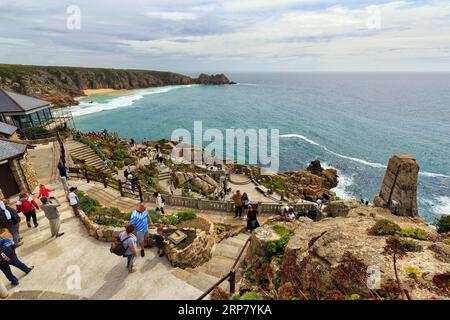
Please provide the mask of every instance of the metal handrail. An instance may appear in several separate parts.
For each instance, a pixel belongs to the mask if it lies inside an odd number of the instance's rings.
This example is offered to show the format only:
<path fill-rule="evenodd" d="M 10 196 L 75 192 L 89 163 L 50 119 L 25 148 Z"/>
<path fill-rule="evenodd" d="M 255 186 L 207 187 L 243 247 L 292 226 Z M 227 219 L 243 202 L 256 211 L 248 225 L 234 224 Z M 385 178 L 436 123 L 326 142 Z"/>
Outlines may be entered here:
<path fill-rule="evenodd" d="M 248 238 L 245 243 L 240 252 L 229 272 L 224 276 L 216 283 L 212 286 L 200 296 L 197 300 L 201 300 L 207 296 L 209 294 L 224 281 L 229 278 L 230 286 L 230 294 L 234 294 L 235 292 L 236 278 L 236 268 L 247 246 L 251 241 L 251 238 Z"/>

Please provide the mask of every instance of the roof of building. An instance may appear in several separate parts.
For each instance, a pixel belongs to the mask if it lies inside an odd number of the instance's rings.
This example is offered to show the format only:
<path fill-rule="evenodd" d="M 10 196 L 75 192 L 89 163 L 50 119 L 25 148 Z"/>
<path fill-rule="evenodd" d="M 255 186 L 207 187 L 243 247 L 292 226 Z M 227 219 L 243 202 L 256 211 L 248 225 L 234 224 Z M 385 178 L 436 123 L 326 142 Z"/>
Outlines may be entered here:
<path fill-rule="evenodd" d="M 12 125 L 4 123 L 5 122 L 0 122 L 0 134 L 11 135 L 16 132 L 16 131 L 18 128 Z"/>
<path fill-rule="evenodd" d="M 27 144 L 12 142 L 14 141 L 9 141 L 0 139 L 0 161 L 9 159 L 14 158 L 23 154 L 24 154 L 27 148 Z"/>
<path fill-rule="evenodd" d="M 50 102 L 20 94 L 5 90 L 0 89 L 0 112 L 26 112 L 34 110 L 45 106 L 50 105 Z"/>

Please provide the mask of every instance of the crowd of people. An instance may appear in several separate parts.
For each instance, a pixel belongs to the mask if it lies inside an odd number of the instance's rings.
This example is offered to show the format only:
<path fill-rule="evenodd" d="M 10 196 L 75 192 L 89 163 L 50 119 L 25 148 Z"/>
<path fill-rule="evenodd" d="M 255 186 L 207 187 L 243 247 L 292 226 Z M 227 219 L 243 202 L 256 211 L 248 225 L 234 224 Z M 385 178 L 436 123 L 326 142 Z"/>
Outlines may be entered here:
<path fill-rule="evenodd" d="M 25 218 L 26 224 L 28 228 L 37 228 L 39 225 L 37 214 L 38 211 L 42 211 L 49 223 L 51 238 L 58 238 L 64 235 L 64 232 L 60 232 L 61 225 L 59 208 L 61 204 L 57 198 L 51 195 L 52 191 L 43 184 L 40 184 L 37 199 L 25 192 L 20 192 L 18 201 L 14 204 L 9 200 L 0 196 L 0 229 L 6 229 L 10 235 L 3 233 L 0 237 L 0 268 L 12 285 L 18 285 L 19 282 L 12 272 L 11 266 L 14 266 L 27 274 L 35 267 L 27 267 L 17 256 L 15 249 L 24 244 L 23 237 L 20 233 L 21 213 Z M 78 198 L 76 194 L 77 187 L 69 187 L 67 181 L 71 179 L 67 172 L 67 168 L 60 161 L 58 168 L 61 183 L 65 192 L 65 196 L 71 207 L 75 216 L 79 216 L 79 209 Z"/>

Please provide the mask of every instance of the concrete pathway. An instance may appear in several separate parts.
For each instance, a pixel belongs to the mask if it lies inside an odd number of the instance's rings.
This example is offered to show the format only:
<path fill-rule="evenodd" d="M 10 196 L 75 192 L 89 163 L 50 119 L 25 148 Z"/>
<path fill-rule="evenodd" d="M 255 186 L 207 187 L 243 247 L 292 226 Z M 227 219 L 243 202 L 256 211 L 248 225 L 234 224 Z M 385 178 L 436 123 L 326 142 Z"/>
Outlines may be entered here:
<path fill-rule="evenodd" d="M 156 249 L 147 249 L 145 258 L 137 258 L 136 263 L 138 272 L 128 275 L 125 259 L 114 255 L 109 252 L 110 244 L 98 241 L 88 235 L 84 226 L 80 220 L 73 216 L 73 212 L 64 199 L 64 192 L 56 185 L 50 185 L 55 190 L 53 194 L 64 204 L 60 210 L 62 222 L 61 231 L 66 233 L 63 237 L 56 239 L 50 239 L 49 225 L 42 212 L 38 211 L 40 223 L 39 228 L 23 229 L 24 245 L 17 249 L 17 253 L 21 260 L 28 265 L 35 265 L 35 269 L 30 274 L 26 276 L 16 268 L 13 272 L 20 277 L 20 285 L 16 287 L 6 286 L 11 293 L 15 293 L 20 297 L 19 291 L 43 291 L 93 299 L 195 299 L 203 292 L 171 274 L 174 269 L 166 258 L 159 258 L 156 254 Z"/>

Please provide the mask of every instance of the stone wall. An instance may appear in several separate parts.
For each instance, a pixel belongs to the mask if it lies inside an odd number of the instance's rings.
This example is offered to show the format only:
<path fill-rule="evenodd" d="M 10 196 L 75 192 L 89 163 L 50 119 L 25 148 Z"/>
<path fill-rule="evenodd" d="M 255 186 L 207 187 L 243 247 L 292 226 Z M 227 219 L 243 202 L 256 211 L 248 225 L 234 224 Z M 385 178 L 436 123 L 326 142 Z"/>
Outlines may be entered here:
<path fill-rule="evenodd" d="M 80 218 L 87 230 L 89 235 L 100 241 L 110 242 L 114 242 L 119 238 L 120 233 L 124 231 L 124 227 L 117 227 L 105 226 L 97 224 L 90 220 L 88 216 L 80 209 Z"/>
<path fill-rule="evenodd" d="M 191 244 L 184 248 L 180 250 L 176 249 L 174 246 L 170 245 L 167 248 L 167 255 L 169 260 L 174 267 L 186 268 L 194 268 L 201 265 L 205 263 L 211 259 L 213 250 L 215 243 L 215 234 L 214 227 L 212 223 L 210 223 L 210 229 L 208 232 L 198 229 L 196 231 L 196 237 Z"/>
<path fill-rule="evenodd" d="M 419 167 L 414 157 L 410 155 L 394 155 L 389 161 L 388 166 L 383 181 L 379 195 L 375 197 L 374 202 L 375 206 L 389 208 L 393 214 L 404 216 L 419 216 L 417 208 L 417 182 Z"/>
<path fill-rule="evenodd" d="M 30 161 L 29 156 L 26 151 L 22 159 L 13 159 L 9 161 L 10 167 L 20 190 L 29 193 L 33 192 L 34 190 L 39 184 L 36 174 Z"/>

